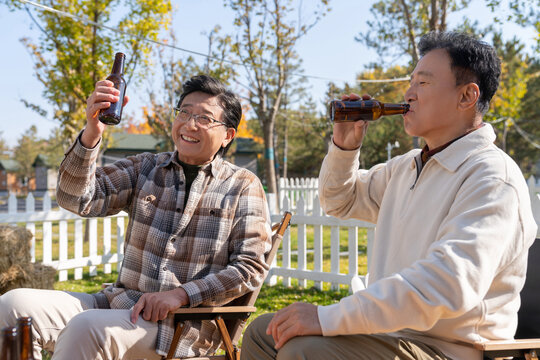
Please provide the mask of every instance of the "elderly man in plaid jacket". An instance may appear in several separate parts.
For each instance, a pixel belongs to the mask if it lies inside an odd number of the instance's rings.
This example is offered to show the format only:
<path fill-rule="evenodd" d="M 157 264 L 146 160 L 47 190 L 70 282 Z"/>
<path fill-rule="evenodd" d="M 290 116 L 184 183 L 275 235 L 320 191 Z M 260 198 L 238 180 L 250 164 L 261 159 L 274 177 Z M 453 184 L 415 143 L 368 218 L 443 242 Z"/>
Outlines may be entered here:
<path fill-rule="evenodd" d="M 125 210 L 129 215 L 124 258 L 116 283 L 97 294 L 87 294 L 31 289 L 17 289 L 0 297 L 0 325 L 7 325 L 20 316 L 33 316 L 35 327 L 36 358 L 41 358 L 40 348 L 53 352 L 53 359 L 159 359 L 165 355 L 173 337 L 173 324 L 170 312 L 180 307 L 224 304 L 260 285 L 267 271 L 264 255 L 270 249 L 271 233 L 268 210 L 262 185 L 255 175 L 226 161 L 222 157 L 233 141 L 243 112 L 237 97 L 218 81 L 208 76 L 200 75 L 187 80 L 175 111 L 172 135 L 176 150 L 172 152 L 131 156 L 103 168 L 96 165 L 102 134 L 107 126 L 98 121 L 98 112 L 118 100 L 119 93 L 108 80 L 99 81 L 87 104 L 87 125 L 73 145 L 68 150 L 59 172 L 57 200 L 62 207 L 86 217 L 108 216 Z M 221 342 L 215 323 L 208 321 L 190 323 L 185 329 L 176 352 L 176 357 L 205 355 L 215 351 Z"/>

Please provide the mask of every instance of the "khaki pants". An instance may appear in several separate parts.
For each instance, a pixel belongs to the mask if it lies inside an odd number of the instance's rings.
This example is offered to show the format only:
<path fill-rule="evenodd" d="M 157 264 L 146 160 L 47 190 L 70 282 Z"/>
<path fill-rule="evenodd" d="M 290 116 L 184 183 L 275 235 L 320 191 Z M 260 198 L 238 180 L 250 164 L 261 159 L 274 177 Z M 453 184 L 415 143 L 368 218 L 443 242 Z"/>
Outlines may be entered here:
<path fill-rule="evenodd" d="M 285 360 L 376 360 L 399 360 L 425 360 L 429 359 L 450 360 L 439 351 L 419 342 L 408 339 L 392 337 L 387 335 L 353 335 L 329 337 L 317 336 L 303 336 L 292 338 L 278 351 L 274 349 L 274 342 L 272 337 L 266 334 L 266 328 L 274 314 L 264 314 L 253 321 L 247 329 L 243 337 L 241 355 L 241 360 L 268 360 L 272 359 Z"/>
<path fill-rule="evenodd" d="M 162 358 L 155 352 L 155 345 L 157 337 L 157 323 L 147 322 L 140 317 L 135 325 L 130 322 L 130 310 L 96 309 L 94 297 L 88 294 L 48 290 L 26 289 L 17 289 L 8 292 L 0 297 L 0 328 L 6 326 L 14 326 L 17 318 L 23 316 L 31 316 L 33 320 L 34 354 L 35 359 L 41 359 L 41 348 L 53 353 L 53 360 L 118 359 L 158 359 Z"/>

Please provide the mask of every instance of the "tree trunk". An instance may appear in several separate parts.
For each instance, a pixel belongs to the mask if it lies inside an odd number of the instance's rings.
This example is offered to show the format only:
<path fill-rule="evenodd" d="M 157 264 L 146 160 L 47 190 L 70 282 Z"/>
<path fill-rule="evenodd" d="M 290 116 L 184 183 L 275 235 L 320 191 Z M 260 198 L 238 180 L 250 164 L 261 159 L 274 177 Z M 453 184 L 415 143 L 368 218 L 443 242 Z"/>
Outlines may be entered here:
<path fill-rule="evenodd" d="M 502 142 L 501 146 L 502 150 L 506 153 L 506 147 L 508 128 L 508 120 L 505 120 L 504 122 L 504 126 L 502 138 Z"/>
<path fill-rule="evenodd" d="M 283 160 L 283 178 L 287 178 L 287 166 L 288 146 L 288 125 L 287 118 L 285 121 L 284 138 Z"/>
<path fill-rule="evenodd" d="M 417 64 L 419 60 L 419 56 L 415 37 L 414 28 L 413 23 L 412 25 L 411 15 L 408 7 L 404 0 L 400 0 L 403 10 L 404 16 L 406 21 L 407 31 L 411 48 L 410 47 L 410 52 L 414 64 Z M 420 147 L 419 142 L 420 144 L 418 136 L 413 136 L 412 140 L 414 149 Z"/>
<path fill-rule="evenodd" d="M 439 31 L 439 25 L 438 16 L 439 4 L 438 0 L 431 0 L 431 15 L 429 23 L 431 32 L 432 31 Z"/>
<path fill-rule="evenodd" d="M 265 146 L 265 155 L 264 153 L 265 161 L 265 174 L 267 189 L 267 193 L 275 194 L 275 195 L 277 201 L 277 193 L 276 174 L 275 169 L 274 146 L 273 136 L 274 130 L 274 123 L 270 121 L 264 121 L 263 124 L 263 135 Z"/>
<path fill-rule="evenodd" d="M 408 7 L 404 0 L 400 0 L 403 10 L 404 16 L 406 21 L 407 31 L 409 39 L 409 43 L 411 47 L 410 52 L 414 64 L 416 64 L 419 60 L 418 50 L 415 38 L 414 27 L 411 19 L 411 15 Z"/>
<path fill-rule="evenodd" d="M 441 4 L 441 8 L 440 27 L 440 31 L 446 31 L 447 29 L 446 19 L 448 3 L 447 4 L 447 0 L 442 0 Z"/>

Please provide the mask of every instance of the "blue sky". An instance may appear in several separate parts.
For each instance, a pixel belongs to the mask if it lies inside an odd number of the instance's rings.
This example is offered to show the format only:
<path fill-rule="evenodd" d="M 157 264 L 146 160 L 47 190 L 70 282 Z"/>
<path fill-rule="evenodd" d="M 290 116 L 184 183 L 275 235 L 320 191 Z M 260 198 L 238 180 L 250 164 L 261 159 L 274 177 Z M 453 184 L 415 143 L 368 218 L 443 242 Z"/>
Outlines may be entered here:
<path fill-rule="evenodd" d="M 0 57 L 0 106 L 3 110 L 0 116 L 0 133 L 10 146 L 14 146 L 21 135 L 32 125 L 38 126 L 38 136 L 47 137 L 57 124 L 54 120 L 42 118 L 31 110 L 25 108 L 21 101 L 22 98 L 51 110 L 42 98 L 43 88 L 33 74 L 33 68 L 29 54 L 20 41 L 23 36 L 37 39 L 39 35 L 25 11 L 9 12 L 4 5 L 0 5 L 0 37 L 4 55 Z M 333 0 L 331 3 L 332 11 L 317 24 L 298 44 L 298 51 L 302 59 L 305 74 L 334 79 L 339 85 L 341 80 L 353 81 L 357 73 L 363 70 L 365 64 L 378 60 L 375 53 L 354 40 L 358 32 L 366 30 L 366 20 L 370 14 L 369 7 L 375 0 Z M 172 0 L 176 11 L 174 19 L 174 25 L 179 47 L 205 53 L 207 49 L 207 41 L 203 32 L 208 32 L 217 24 L 222 25 L 222 33 L 232 32 L 232 15 L 229 9 L 223 9 L 223 0 Z M 473 4 L 465 11 L 453 15 L 449 20 L 449 28 L 466 16 L 485 25 L 492 21 L 493 14 L 483 6 L 484 0 L 473 0 Z M 516 35 L 527 44 L 530 52 L 535 34 L 532 29 L 524 29 L 512 24 L 505 24 L 503 33 L 506 39 Z M 132 99 L 125 110 L 137 116 L 140 108 L 145 105 L 142 94 L 137 93 L 137 89 L 127 89 Z M 310 80 L 309 84 L 314 99 L 319 102 L 323 97 L 327 82 L 322 80 Z M 325 51 L 326 46 L 331 43 L 340 51 Z M 31 7 L 33 12 L 42 11 Z M 182 57 L 183 53 L 178 52 L 177 56 Z"/>

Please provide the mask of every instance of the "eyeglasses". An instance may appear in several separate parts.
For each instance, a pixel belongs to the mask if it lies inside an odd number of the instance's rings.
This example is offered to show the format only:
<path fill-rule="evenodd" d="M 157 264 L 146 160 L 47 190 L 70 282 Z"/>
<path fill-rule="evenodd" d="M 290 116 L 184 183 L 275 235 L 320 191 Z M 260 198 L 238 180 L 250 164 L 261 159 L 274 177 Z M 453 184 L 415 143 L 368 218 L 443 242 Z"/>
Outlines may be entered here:
<path fill-rule="evenodd" d="M 177 118 L 182 122 L 188 123 L 191 118 L 193 118 L 195 123 L 200 127 L 205 129 L 210 128 L 212 124 L 217 123 L 217 124 L 227 126 L 227 124 L 223 122 L 217 120 L 209 116 L 205 115 L 197 115 L 193 114 L 186 110 L 178 107 L 174 107 L 174 114 L 175 118 Z"/>

